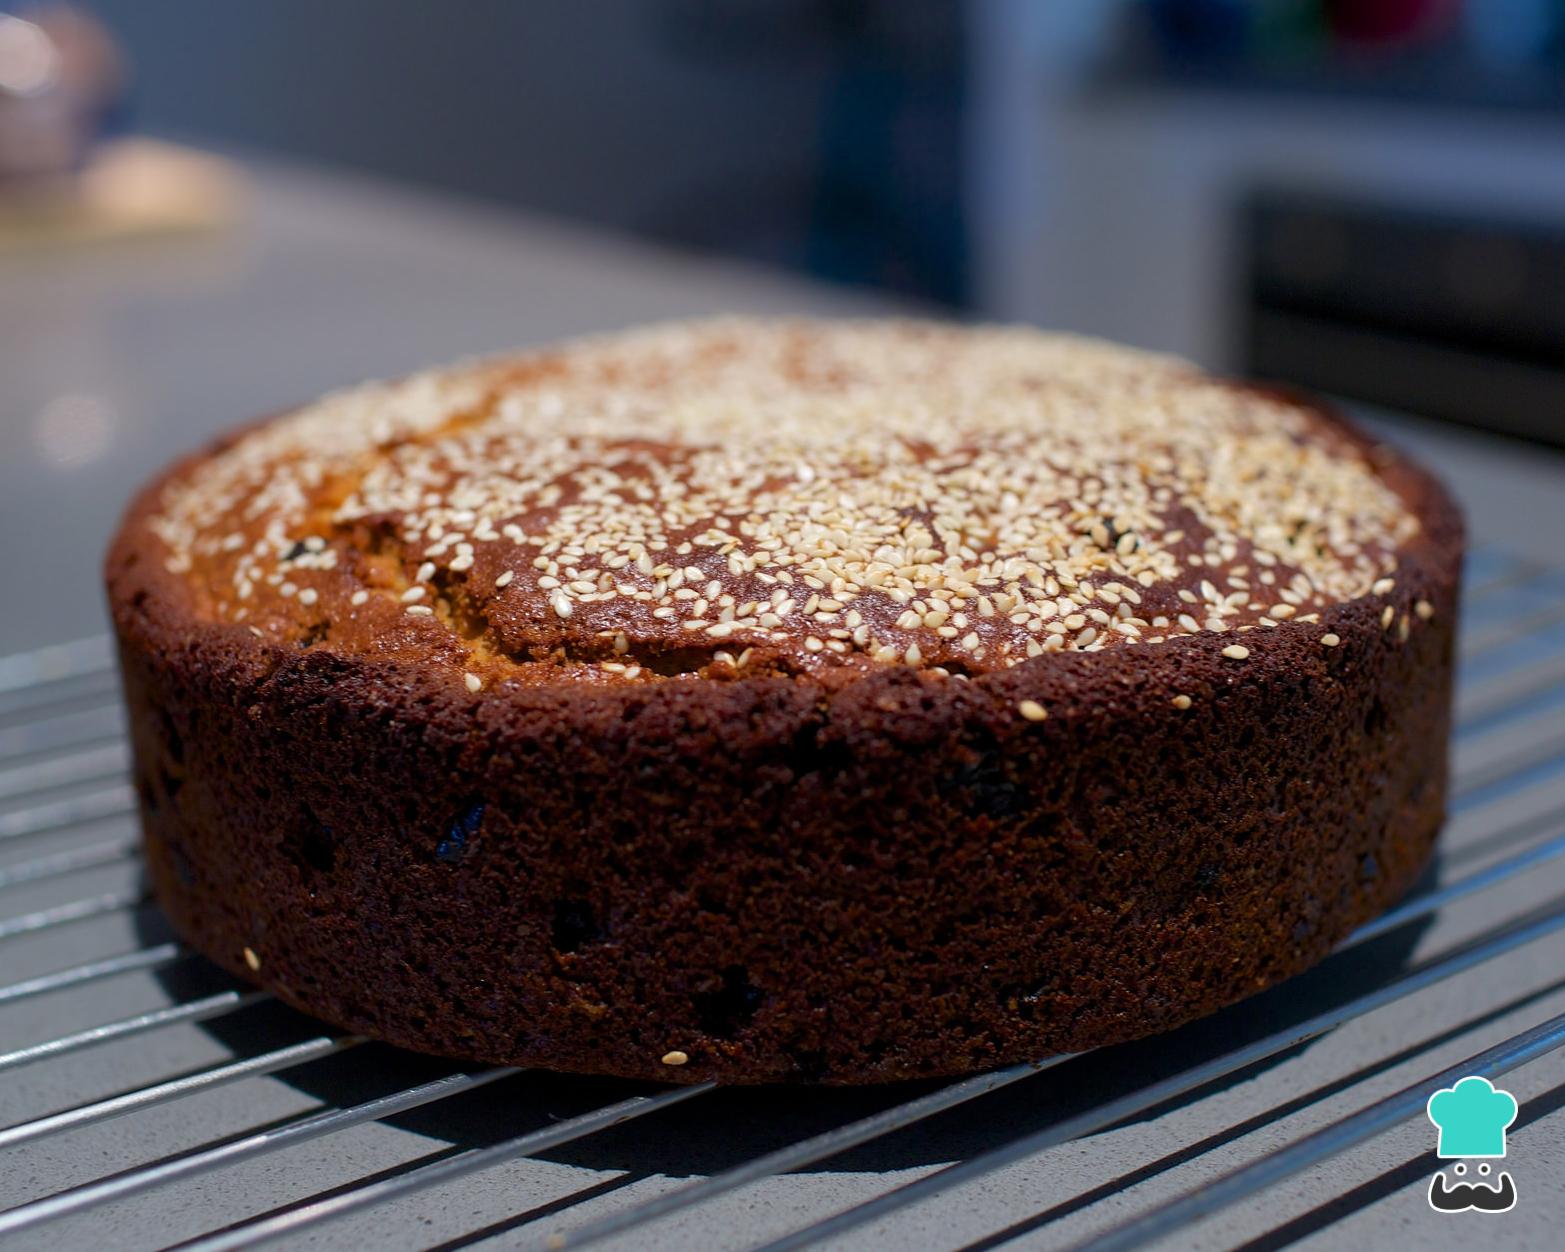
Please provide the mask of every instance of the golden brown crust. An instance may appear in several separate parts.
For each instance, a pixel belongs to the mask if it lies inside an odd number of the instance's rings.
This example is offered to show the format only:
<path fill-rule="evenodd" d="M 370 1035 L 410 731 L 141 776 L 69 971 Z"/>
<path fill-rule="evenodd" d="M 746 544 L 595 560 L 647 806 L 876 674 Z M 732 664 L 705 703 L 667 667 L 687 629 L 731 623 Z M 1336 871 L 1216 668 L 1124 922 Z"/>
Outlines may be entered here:
<path fill-rule="evenodd" d="M 1400 894 L 1422 868 L 1441 819 L 1462 530 L 1454 505 L 1434 480 L 1330 415 L 1310 419 L 1359 450 L 1419 526 L 1393 553 L 1392 584 L 1271 627 L 1171 636 L 1158 645 L 1063 651 L 951 677 L 908 664 L 844 664 L 614 682 L 554 663 L 548 682 L 505 677 L 469 691 L 470 640 L 447 630 L 375 650 L 288 635 L 257 639 L 244 622 L 218 621 L 148 527 L 165 490 L 211 455 L 188 458 L 137 498 L 110 552 L 107 572 L 126 685 L 151 870 L 161 899 L 184 935 L 228 968 L 327 1020 L 419 1049 L 494 1061 L 683 1081 L 871 1081 L 967 1071 L 1163 1030 L 1296 973 Z"/>

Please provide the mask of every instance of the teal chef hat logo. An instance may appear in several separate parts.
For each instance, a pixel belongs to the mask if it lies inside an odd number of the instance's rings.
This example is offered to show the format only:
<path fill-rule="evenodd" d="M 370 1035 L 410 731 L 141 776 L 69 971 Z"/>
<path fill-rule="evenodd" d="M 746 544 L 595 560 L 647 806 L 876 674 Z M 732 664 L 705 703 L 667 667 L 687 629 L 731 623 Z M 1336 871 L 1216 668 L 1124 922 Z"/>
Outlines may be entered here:
<path fill-rule="evenodd" d="M 1453 1087 L 1436 1091 L 1427 1102 L 1427 1115 L 1438 1131 L 1438 1157 L 1443 1158 L 1478 1157 L 1504 1157 L 1506 1153 L 1506 1130 L 1515 1120 L 1518 1110 L 1517 1101 L 1509 1092 L 1495 1088 L 1488 1079 L 1478 1076 L 1461 1078 Z"/>

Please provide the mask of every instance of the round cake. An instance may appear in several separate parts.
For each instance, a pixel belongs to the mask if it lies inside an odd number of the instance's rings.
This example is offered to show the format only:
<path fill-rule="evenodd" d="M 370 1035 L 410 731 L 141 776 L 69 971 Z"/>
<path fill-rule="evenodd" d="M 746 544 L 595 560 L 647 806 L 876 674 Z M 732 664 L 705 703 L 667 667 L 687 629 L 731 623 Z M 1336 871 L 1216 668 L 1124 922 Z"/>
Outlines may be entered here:
<path fill-rule="evenodd" d="M 1180 360 L 1033 330 L 912 323 L 723 320 L 666 325 L 354 388 L 236 433 L 174 466 L 134 500 L 107 559 L 150 874 L 163 908 L 189 943 L 235 974 L 335 1025 L 417 1050 L 481 1061 L 682 1082 L 866 1082 L 962 1073 L 1161 1032 L 1291 976 L 1398 898 L 1426 865 L 1443 813 L 1462 521 L 1433 478 L 1319 405 L 1206 376 Z"/>

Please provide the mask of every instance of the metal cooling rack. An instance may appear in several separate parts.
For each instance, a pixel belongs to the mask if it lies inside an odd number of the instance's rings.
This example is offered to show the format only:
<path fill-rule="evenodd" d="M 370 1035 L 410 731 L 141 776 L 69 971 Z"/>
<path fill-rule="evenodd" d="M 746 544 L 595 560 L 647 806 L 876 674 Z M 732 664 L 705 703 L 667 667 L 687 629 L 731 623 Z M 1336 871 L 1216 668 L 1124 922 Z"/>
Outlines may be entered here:
<path fill-rule="evenodd" d="M 1270 1248 L 1347 1234 L 1374 1209 L 1396 1224 L 1436 1221 L 1419 1196 L 1434 1165 L 1421 1116 L 1427 1094 L 1463 1074 L 1508 1075 L 1524 1101 L 1516 1141 L 1560 1144 L 1565 1081 L 1565 603 L 1565 574 L 1480 547 L 1469 562 L 1452 808 L 1438 873 L 1399 908 L 1358 931 L 1319 971 L 1169 1037 L 938 1084 L 863 1091 L 792 1092 L 650 1087 L 438 1064 L 325 1028 L 232 981 L 182 946 L 163 926 L 141 882 L 121 710 L 107 641 L 95 638 L 0 660 L 0 1234 L 4 1246 L 242 1248 L 273 1241 L 334 1247 L 650 1247 L 936 1247 L 1176 1245 L 1198 1223 L 1208 1246 Z M 1549 1215 L 1540 1175 L 1531 1189 L 1534 1221 Z"/>

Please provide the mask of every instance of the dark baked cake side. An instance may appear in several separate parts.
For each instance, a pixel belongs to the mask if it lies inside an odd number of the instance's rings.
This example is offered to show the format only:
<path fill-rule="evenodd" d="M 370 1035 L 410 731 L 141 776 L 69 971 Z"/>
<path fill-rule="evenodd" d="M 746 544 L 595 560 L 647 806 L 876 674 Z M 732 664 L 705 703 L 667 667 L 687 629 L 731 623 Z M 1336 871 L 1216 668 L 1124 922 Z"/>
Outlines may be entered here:
<path fill-rule="evenodd" d="M 143 523 L 160 485 L 135 504 L 107 562 L 152 880 L 174 924 L 197 949 L 315 1016 L 415 1049 L 481 1060 L 666 1080 L 866 1082 L 966 1072 L 1166 1030 L 1299 972 L 1399 896 L 1422 870 L 1442 819 L 1462 527 L 1452 504 L 1434 481 L 1394 458 L 1382 471 L 1423 524 L 1399 558 L 1393 590 L 1242 637 L 1243 660 L 1232 635 L 1196 634 L 1141 648 L 1056 653 L 965 681 L 911 668 L 616 685 L 538 684 L 473 694 L 438 671 L 258 639 L 243 626 L 205 621 Z"/>

